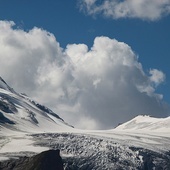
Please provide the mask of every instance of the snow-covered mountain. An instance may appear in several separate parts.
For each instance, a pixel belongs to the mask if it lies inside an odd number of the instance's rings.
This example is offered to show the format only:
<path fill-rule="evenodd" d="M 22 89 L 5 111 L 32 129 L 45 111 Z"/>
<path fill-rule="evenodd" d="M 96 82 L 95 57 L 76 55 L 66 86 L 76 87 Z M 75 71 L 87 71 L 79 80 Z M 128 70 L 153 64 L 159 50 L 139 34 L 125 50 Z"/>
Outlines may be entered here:
<path fill-rule="evenodd" d="M 118 126 L 117 128 L 116 126 L 116 130 L 134 131 L 141 131 L 146 132 L 150 131 L 155 132 L 170 132 L 170 117 L 162 118 L 157 118 L 151 117 L 147 115 L 140 115 L 131 120 L 123 124 Z"/>
<path fill-rule="evenodd" d="M 3 161 L 12 158 L 18 158 L 22 156 L 32 156 L 43 151 L 51 149 L 60 149 L 64 165 L 66 170 L 121 170 L 158 170 L 163 169 L 170 170 L 170 118 L 154 118 L 147 116 L 139 116 L 111 130 L 95 130 L 91 131 L 75 129 L 64 122 L 64 120 L 51 110 L 44 106 L 32 100 L 24 94 L 18 94 L 15 90 L 8 86 L 6 82 L 0 77 L 0 160 Z"/>
<path fill-rule="evenodd" d="M 28 97 L 25 95 L 16 93 L 13 89 L 9 87 L 5 81 L 1 78 L 0 79 L 0 126 L 1 130 L 2 128 L 14 131 L 31 132 L 57 132 L 63 129 L 71 129 L 71 126 L 70 126 L 64 122 L 65 121 L 52 111 L 46 107 L 32 100 Z"/>

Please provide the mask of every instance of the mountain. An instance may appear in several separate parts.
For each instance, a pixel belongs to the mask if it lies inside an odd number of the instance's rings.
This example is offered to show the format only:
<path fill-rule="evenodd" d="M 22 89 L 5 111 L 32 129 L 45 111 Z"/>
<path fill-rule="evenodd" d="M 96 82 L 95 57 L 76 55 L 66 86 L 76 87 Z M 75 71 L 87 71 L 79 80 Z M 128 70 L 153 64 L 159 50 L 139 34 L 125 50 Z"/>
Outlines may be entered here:
<path fill-rule="evenodd" d="M 48 108 L 32 100 L 28 97 L 25 95 L 16 93 L 13 89 L 9 87 L 5 81 L 1 78 L 0 79 L 0 127 L 3 128 L 14 131 L 31 132 L 55 132 L 64 129 L 70 129 L 71 127 L 61 118 L 51 110 Z"/>
<path fill-rule="evenodd" d="M 170 118 L 154 118 L 147 116 L 139 116 L 113 129 L 107 130 L 82 130 L 74 128 L 66 123 L 61 117 L 48 108 L 31 99 L 27 96 L 22 94 L 18 94 L 15 90 L 8 86 L 6 82 L 0 77 L 0 162 L 1 160 L 0 167 L 7 165 L 20 165 L 23 169 L 26 164 L 19 164 L 23 161 L 30 162 L 30 165 L 36 162 L 36 164 L 42 162 L 41 158 L 49 160 L 51 156 L 44 153 L 42 158 L 39 153 L 50 150 L 60 150 L 63 163 L 64 169 L 69 170 L 114 170 L 112 169 L 119 170 L 169 170 L 170 168 Z M 46 165 L 39 165 L 41 166 L 46 167 Z"/>
<path fill-rule="evenodd" d="M 136 131 L 141 131 L 146 132 L 150 131 L 155 132 L 170 132 L 170 117 L 162 118 L 157 118 L 151 117 L 147 115 L 140 115 L 131 120 L 123 124 L 118 126 L 118 127 L 115 128 L 118 130 L 122 130 L 129 131 L 127 130 Z"/>

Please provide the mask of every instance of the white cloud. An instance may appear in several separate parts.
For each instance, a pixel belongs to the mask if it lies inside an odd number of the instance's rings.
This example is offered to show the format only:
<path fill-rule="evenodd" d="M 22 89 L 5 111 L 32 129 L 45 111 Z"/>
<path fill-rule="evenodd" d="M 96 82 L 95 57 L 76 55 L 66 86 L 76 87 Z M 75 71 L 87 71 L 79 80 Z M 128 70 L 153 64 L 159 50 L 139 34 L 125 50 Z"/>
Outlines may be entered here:
<path fill-rule="evenodd" d="M 127 44 L 107 37 L 96 37 L 93 46 L 89 50 L 86 44 L 71 44 L 67 45 L 66 49 L 62 49 L 53 34 L 41 29 L 35 27 L 31 30 L 27 32 L 22 30 L 13 28 L 14 22 L 0 21 L 0 74 L 8 83 L 18 91 L 27 93 L 28 95 L 49 106 L 63 118 L 71 124 L 79 127 L 94 128 L 111 128 L 122 122 L 126 121 L 139 114 L 149 114 L 155 116 L 166 116 L 168 111 L 162 100 L 162 95 L 155 92 L 157 86 L 163 82 L 165 77 L 162 72 L 155 69 L 150 70 L 150 75 L 145 74 L 141 64 L 132 50 Z"/>
<path fill-rule="evenodd" d="M 163 72 L 156 69 L 151 69 L 149 73 L 151 74 L 150 78 L 151 82 L 153 82 L 156 86 L 165 81 L 165 76 Z"/>
<path fill-rule="evenodd" d="M 121 0 L 123 1 L 117 0 L 106 0 L 102 1 L 98 0 L 80 0 L 78 4 L 79 4 L 80 9 L 90 15 L 102 14 L 103 15 L 106 17 L 109 17 L 114 19 L 123 18 L 137 18 L 147 20 L 151 20 L 153 21 L 159 19 L 164 16 L 170 14 L 170 1 L 168 0 Z"/>

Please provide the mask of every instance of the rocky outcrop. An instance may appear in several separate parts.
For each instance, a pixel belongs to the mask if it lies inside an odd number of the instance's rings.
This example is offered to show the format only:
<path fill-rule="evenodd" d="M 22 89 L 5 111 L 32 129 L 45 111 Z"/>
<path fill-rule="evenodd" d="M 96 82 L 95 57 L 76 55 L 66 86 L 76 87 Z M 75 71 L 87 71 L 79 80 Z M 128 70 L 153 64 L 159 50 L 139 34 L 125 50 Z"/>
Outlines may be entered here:
<path fill-rule="evenodd" d="M 29 158 L 27 157 L 23 157 L 17 160 L 13 160 L 5 161 L 0 163 L 0 170 L 64 170 L 63 165 L 62 159 L 61 159 L 60 155 L 60 151 L 58 150 L 48 150 L 50 151 L 45 151 L 39 154 Z"/>

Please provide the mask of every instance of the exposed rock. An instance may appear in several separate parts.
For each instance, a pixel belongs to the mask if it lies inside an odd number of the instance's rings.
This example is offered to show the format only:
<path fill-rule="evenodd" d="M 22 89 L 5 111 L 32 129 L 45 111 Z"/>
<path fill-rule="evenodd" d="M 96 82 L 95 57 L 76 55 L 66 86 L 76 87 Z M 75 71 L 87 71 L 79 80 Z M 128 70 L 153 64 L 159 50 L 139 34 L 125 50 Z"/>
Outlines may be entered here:
<path fill-rule="evenodd" d="M 63 164 L 62 160 L 60 156 L 60 151 L 58 150 L 48 150 L 50 151 L 45 151 L 39 154 L 29 158 L 27 157 L 23 157 L 17 160 L 13 160 L 5 161 L 0 163 L 0 170 L 64 170 L 63 168 Z"/>

